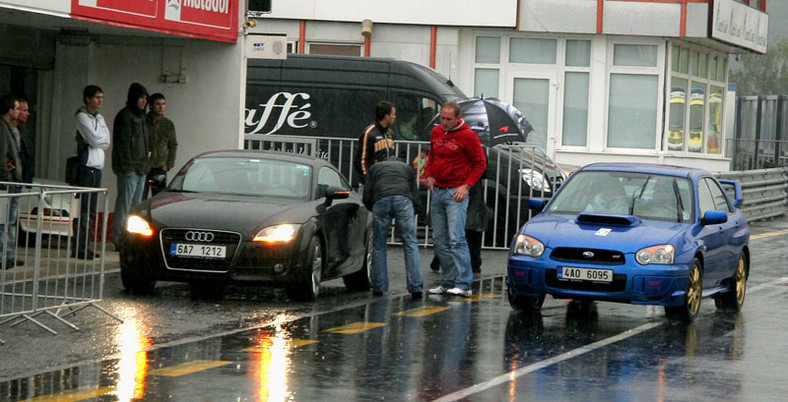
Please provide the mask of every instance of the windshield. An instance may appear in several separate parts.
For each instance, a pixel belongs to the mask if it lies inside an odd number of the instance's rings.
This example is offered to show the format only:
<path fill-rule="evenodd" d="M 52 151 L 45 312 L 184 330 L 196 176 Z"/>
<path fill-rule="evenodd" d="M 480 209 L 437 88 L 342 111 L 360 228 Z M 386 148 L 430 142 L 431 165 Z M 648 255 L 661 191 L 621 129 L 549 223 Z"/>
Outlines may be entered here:
<path fill-rule="evenodd" d="M 633 215 L 643 219 L 651 219 L 681 222 L 688 222 L 692 220 L 693 200 L 690 181 L 685 178 L 642 173 L 622 172 L 582 171 L 574 174 L 570 180 L 564 184 L 561 191 L 553 198 L 546 213 L 559 213 L 578 214 L 583 212 L 609 214 Z"/>
<path fill-rule="evenodd" d="M 173 181 L 170 190 L 175 191 L 198 192 L 209 192 L 244 195 L 288 197 L 289 198 L 306 198 L 310 195 L 312 171 L 310 166 L 293 162 L 267 159 L 243 157 L 206 157 L 197 159 L 183 169 Z"/>

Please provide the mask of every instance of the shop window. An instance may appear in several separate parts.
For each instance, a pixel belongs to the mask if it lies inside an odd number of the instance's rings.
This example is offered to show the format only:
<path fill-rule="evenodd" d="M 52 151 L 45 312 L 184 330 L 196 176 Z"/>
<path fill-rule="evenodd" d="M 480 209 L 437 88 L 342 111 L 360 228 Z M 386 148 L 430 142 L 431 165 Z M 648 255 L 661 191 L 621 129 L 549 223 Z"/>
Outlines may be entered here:
<path fill-rule="evenodd" d="M 693 80 L 691 87 L 689 102 L 689 113 L 688 136 L 687 150 L 690 152 L 698 153 L 703 151 L 703 140 L 705 116 L 705 105 L 706 85 Z"/>
<path fill-rule="evenodd" d="M 706 152 L 709 154 L 720 154 L 722 137 L 721 129 L 724 101 L 724 96 L 723 87 L 711 85 L 708 100 L 708 121 L 706 125 L 708 129 L 708 138 L 706 142 Z"/>
<path fill-rule="evenodd" d="M 565 74 L 564 97 L 563 126 L 562 144 L 566 146 L 585 146 L 587 139 L 588 117 L 589 79 L 589 73 L 585 72 L 568 72 Z"/>
<path fill-rule="evenodd" d="M 475 71 L 474 94 L 478 96 L 491 97 L 499 97 L 499 70 L 493 69 L 477 68 Z"/>
<path fill-rule="evenodd" d="M 631 74 L 611 74 L 610 79 L 607 146 L 615 148 L 628 148 L 655 149 L 655 132 L 657 117 L 657 106 L 659 77 L 655 75 Z"/>
<path fill-rule="evenodd" d="M 556 64 L 557 40 L 553 39 L 523 38 L 511 38 L 510 43 L 509 62 L 516 63 L 551 64 Z"/>
<path fill-rule="evenodd" d="M 668 110 L 669 118 L 668 131 L 667 150 L 680 151 L 684 149 L 685 127 L 686 99 L 687 87 L 687 80 L 681 78 L 673 77 L 671 80 L 671 88 L 669 96 L 669 106 Z"/>
<path fill-rule="evenodd" d="M 666 151 L 683 151 L 688 153 L 718 155 L 722 154 L 722 126 L 724 110 L 723 104 L 725 80 L 725 70 L 726 56 L 716 53 L 708 53 L 701 50 L 695 50 L 682 46 L 672 45 L 672 53 L 671 85 L 668 100 L 668 126 Z M 686 72 L 680 67 L 683 62 L 682 55 L 689 55 L 689 67 Z"/>

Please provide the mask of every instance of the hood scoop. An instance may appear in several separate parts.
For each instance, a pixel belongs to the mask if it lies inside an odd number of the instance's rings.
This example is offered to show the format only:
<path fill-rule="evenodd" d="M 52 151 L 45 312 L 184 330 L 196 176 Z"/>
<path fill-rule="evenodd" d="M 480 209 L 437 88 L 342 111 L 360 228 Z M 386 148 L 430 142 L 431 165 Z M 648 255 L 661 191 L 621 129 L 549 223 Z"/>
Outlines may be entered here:
<path fill-rule="evenodd" d="M 600 224 L 616 226 L 635 226 L 640 224 L 640 219 L 631 215 L 614 215 L 590 213 L 580 213 L 576 219 L 576 223 L 581 224 L 587 224 L 598 225 Z"/>

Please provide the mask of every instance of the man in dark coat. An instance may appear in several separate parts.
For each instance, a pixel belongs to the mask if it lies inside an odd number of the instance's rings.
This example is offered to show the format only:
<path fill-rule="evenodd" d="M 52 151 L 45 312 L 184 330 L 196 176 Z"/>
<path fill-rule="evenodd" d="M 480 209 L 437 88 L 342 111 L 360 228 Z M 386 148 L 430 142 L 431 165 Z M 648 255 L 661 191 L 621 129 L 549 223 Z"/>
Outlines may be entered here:
<path fill-rule="evenodd" d="M 117 186 L 118 190 L 113 221 L 113 233 L 115 244 L 119 245 L 120 236 L 126 216 L 131 207 L 141 202 L 146 179 L 150 166 L 149 136 L 146 124 L 144 111 L 147 104 L 148 93 L 145 87 L 135 82 L 129 87 L 126 105 L 115 117 L 113 128 L 112 168 L 117 178 Z"/>

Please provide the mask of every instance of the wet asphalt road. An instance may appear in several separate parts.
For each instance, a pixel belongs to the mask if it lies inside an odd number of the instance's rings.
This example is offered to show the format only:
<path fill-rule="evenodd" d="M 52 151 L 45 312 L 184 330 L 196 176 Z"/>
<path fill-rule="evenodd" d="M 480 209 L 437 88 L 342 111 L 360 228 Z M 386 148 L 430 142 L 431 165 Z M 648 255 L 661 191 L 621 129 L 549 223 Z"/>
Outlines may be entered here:
<path fill-rule="evenodd" d="M 506 252 L 484 251 L 483 278 L 474 284 L 475 298 L 432 296 L 412 301 L 406 291 L 401 249 L 389 250 L 391 291 L 380 298 L 365 292 L 347 292 L 338 280 L 329 282 L 318 304 L 293 304 L 281 291 L 231 287 L 223 301 L 192 297 L 186 284 L 160 283 L 154 296 L 135 296 L 124 293 L 117 273 L 108 274 L 104 299 L 100 305 L 125 320 L 121 324 L 96 309 L 85 309 L 71 318 L 81 331 L 47 322 L 60 332 L 54 336 L 28 323 L 12 327 L 0 326 L 0 387 L 0 400 L 204 400 L 462 400 L 485 401 L 518 400 L 684 400 L 779 401 L 788 393 L 788 325 L 784 312 L 788 299 L 787 257 L 788 219 L 752 224 L 752 265 L 744 311 L 734 315 L 717 313 L 711 299 L 704 299 L 701 314 L 693 324 L 668 323 L 663 314 L 640 306 L 606 303 L 584 306 L 548 297 L 540 317 L 512 312 L 503 293 Z M 425 283 L 434 286 L 440 277 L 425 268 Z M 423 250 L 423 265 L 427 267 L 433 250 Z M 109 254 L 107 264 L 112 269 L 115 256 Z"/>

